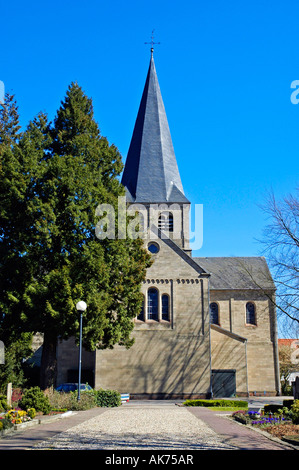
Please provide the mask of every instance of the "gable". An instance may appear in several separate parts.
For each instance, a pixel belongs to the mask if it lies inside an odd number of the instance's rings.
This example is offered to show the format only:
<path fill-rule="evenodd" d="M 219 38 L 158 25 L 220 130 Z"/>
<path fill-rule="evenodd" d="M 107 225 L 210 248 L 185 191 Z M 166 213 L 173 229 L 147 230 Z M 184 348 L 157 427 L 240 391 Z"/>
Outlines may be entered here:
<path fill-rule="evenodd" d="M 158 245 L 159 249 L 158 253 L 152 255 L 154 262 L 152 266 L 147 271 L 147 277 L 163 277 L 167 278 L 194 277 L 209 277 L 209 274 L 182 249 L 177 244 L 158 229 L 152 226 L 153 230 L 149 238 L 145 240 L 145 247 L 147 248 L 149 244 L 153 243 Z"/>

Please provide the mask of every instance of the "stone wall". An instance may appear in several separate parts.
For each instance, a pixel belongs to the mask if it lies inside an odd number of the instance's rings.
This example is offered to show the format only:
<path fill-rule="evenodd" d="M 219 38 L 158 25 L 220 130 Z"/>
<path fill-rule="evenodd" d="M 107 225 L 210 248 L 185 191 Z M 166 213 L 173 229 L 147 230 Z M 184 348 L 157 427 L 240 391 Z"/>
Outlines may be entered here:
<path fill-rule="evenodd" d="M 134 319 L 134 329 L 132 335 L 135 340 L 134 346 L 128 350 L 118 345 L 112 349 L 83 354 L 82 367 L 94 372 L 94 388 L 116 389 L 122 393 L 130 393 L 134 398 L 207 397 L 211 395 L 211 370 L 236 370 L 236 395 L 275 395 L 279 393 L 279 380 L 277 350 L 277 340 L 275 332 L 275 311 L 272 304 L 266 296 L 256 289 L 240 290 L 209 290 L 209 278 L 190 257 L 170 240 L 158 239 L 154 240 L 159 246 L 158 254 L 153 255 L 154 263 L 147 271 L 147 277 L 141 288 L 144 297 L 145 305 L 143 320 Z M 58 350 L 58 383 L 67 380 L 68 371 L 77 368 L 78 349 L 73 341 L 60 343 Z M 159 321 L 147 319 L 147 298 L 150 287 L 158 291 L 159 305 Z M 210 329 L 209 302 L 217 302 L 219 309 L 219 329 Z M 256 319 L 255 324 L 246 324 L 246 302 L 251 302 L 255 304 Z M 162 319 L 162 294 L 167 294 L 169 301 L 169 320 Z"/>
<path fill-rule="evenodd" d="M 67 382 L 78 382 L 79 360 L 79 347 L 75 342 L 75 338 L 71 338 L 68 340 L 58 340 L 57 349 L 57 385 Z M 83 349 L 82 347 L 81 379 L 81 383 L 88 382 L 90 386 L 94 386 L 95 358 L 95 352 L 90 352 Z"/>
<path fill-rule="evenodd" d="M 237 368 L 237 394 L 244 392 L 246 382 L 248 382 L 248 390 L 250 395 L 276 395 L 279 391 L 279 380 L 276 376 L 276 356 L 277 340 L 274 333 L 275 317 L 274 319 L 275 312 L 272 303 L 267 296 L 256 290 L 252 289 L 248 290 L 232 291 L 234 290 L 220 291 L 212 290 L 210 294 L 210 300 L 218 303 L 219 309 L 219 324 L 221 328 L 240 336 L 247 340 L 246 350 L 247 358 L 247 374 L 248 380 L 246 381 L 244 376 L 244 367 Z M 212 367 L 216 362 L 219 367 L 224 369 L 229 368 L 229 364 L 234 362 L 232 358 L 239 354 L 237 350 L 241 347 L 237 340 L 227 339 L 224 335 L 212 333 Z M 246 324 L 246 302 L 253 302 L 255 306 L 256 316 L 256 325 Z M 244 350 L 241 355 L 244 356 Z"/>
<path fill-rule="evenodd" d="M 222 370 L 231 369 L 236 371 L 236 395 L 241 396 L 248 396 L 247 364 L 246 343 L 233 336 L 229 336 L 211 328 L 211 361 L 212 369 Z"/>
<path fill-rule="evenodd" d="M 142 291 L 147 304 L 147 292 L 150 287 L 156 288 L 159 293 L 159 299 L 164 292 L 170 297 L 170 315 L 169 322 L 148 320 L 144 321 L 135 320 L 135 327 L 133 333 L 135 344 L 128 351 L 118 346 L 111 350 L 97 351 L 96 362 L 96 388 L 113 388 L 136 397 L 205 397 L 209 394 L 210 386 L 209 325 L 208 279 L 200 274 L 200 269 L 195 266 L 190 258 L 186 259 L 184 254 L 171 245 L 159 240 L 160 250 L 152 267 L 148 269 L 147 278 L 142 287 Z"/>

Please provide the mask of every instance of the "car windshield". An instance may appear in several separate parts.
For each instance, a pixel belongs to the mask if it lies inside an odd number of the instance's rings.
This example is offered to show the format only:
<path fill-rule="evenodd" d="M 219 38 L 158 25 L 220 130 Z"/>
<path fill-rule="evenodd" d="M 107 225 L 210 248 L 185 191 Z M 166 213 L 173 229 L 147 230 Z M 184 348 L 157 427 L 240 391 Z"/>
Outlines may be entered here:
<path fill-rule="evenodd" d="M 59 391 L 69 392 L 78 390 L 78 384 L 74 383 L 64 383 L 66 384 L 62 384 L 56 389 Z M 92 390 L 92 388 L 90 385 L 86 384 L 80 384 L 80 390 Z"/>

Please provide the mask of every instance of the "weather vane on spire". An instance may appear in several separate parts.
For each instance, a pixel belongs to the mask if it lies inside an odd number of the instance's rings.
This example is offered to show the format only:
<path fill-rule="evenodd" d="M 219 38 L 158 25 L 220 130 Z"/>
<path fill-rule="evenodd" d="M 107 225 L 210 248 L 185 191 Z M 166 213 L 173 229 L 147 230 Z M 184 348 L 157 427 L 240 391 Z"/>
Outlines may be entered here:
<path fill-rule="evenodd" d="M 160 44 L 160 42 L 154 42 L 154 30 L 153 28 L 151 38 L 151 42 L 145 42 L 145 44 L 151 44 L 151 54 L 153 55 L 154 48 L 154 44 Z"/>

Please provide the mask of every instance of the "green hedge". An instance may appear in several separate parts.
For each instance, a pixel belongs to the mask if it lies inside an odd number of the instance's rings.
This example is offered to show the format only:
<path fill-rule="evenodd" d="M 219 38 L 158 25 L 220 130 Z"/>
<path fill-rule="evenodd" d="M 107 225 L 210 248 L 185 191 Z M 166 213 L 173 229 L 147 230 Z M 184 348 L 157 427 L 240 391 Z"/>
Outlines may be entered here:
<path fill-rule="evenodd" d="M 99 389 L 101 390 L 96 390 L 94 391 L 96 403 L 98 407 L 116 407 L 121 405 L 121 395 L 118 391 L 112 390 L 107 390 Z"/>
<path fill-rule="evenodd" d="M 201 399 L 198 399 L 194 400 L 186 400 L 183 404 L 186 406 L 192 406 L 213 407 L 225 407 L 244 408 L 248 408 L 248 403 L 247 401 L 235 400 L 225 400 L 221 399 L 217 400 L 218 399 L 211 400 Z"/>
<path fill-rule="evenodd" d="M 295 399 L 293 404 L 291 408 L 291 417 L 293 424 L 299 424 L 299 400 L 297 399 Z"/>
<path fill-rule="evenodd" d="M 0 394 L 0 412 L 7 411 L 9 408 L 8 403 L 7 405 L 7 400 L 5 395 Z"/>

